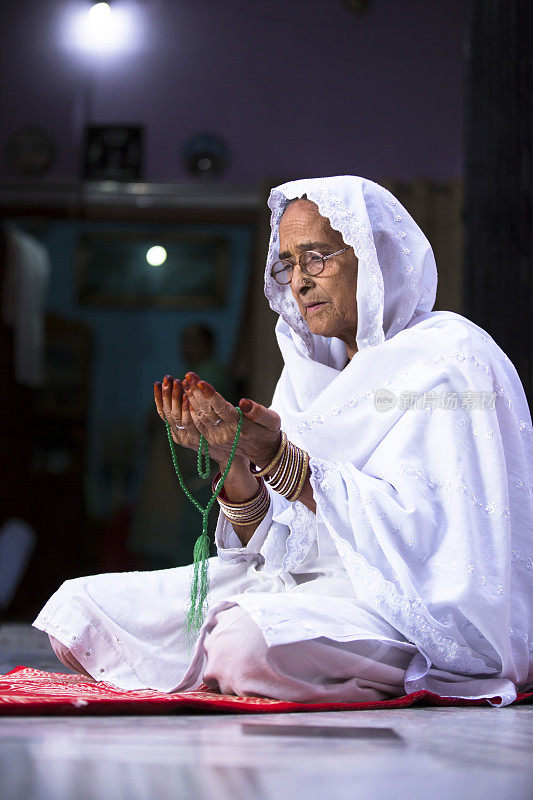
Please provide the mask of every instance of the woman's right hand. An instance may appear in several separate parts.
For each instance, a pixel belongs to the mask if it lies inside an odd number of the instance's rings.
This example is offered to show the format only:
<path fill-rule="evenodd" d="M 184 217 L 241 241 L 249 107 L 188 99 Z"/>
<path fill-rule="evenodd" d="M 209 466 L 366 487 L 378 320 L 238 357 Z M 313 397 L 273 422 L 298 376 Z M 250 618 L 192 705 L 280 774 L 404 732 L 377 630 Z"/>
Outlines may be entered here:
<path fill-rule="evenodd" d="M 199 447 L 200 434 L 195 425 L 191 416 L 188 398 L 179 379 L 175 379 L 170 375 L 166 375 L 163 381 L 154 383 L 154 396 L 157 412 L 163 421 L 169 423 L 172 438 L 175 443 L 183 447 L 197 451 Z M 209 456 L 218 463 L 227 461 L 227 453 L 209 445 Z"/>

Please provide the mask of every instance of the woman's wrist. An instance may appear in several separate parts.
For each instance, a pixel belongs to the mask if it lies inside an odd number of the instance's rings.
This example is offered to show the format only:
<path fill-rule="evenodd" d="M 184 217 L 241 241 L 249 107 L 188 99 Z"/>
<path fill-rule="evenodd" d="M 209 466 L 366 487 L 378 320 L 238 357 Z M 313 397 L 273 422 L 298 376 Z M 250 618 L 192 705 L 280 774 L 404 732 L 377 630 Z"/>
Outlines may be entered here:
<path fill-rule="evenodd" d="M 276 434 L 276 438 L 269 450 L 261 456 L 255 459 L 252 463 L 255 468 L 252 469 L 254 475 L 258 476 L 268 474 L 277 464 L 286 445 L 287 439 L 286 434 L 281 430 Z"/>
<path fill-rule="evenodd" d="M 277 451 L 271 453 L 271 460 L 264 466 L 258 469 L 261 465 L 253 462 L 250 467 L 252 474 L 257 478 L 264 478 L 271 488 L 276 492 L 287 498 L 291 502 L 298 500 L 305 486 L 309 468 L 309 454 L 289 441 L 285 433 L 281 430 L 280 434 L 281 438 Z"/>
<path fill-rule="evenodd" d="M 250 462 L 245 458 L 241 456 L 235 456 L 232 463 L 224 484 L 224 488 L 228 501 L 236 503 L 247 501 L 256 495 L 258 491 L 258 483 L 256 479 L 250 471 Z M 223 474 L 228 462 L 219 464 L 220 472 Z"/>
<path fill-rule="evenodd" d="M 243 546 L 247 545 L 257 528 L 268 512 L 270 504 L 270 498 L 264 481 L 254 477 L 250 471 L 250 462 L 246 459 L 241 457 L 233 461 L 221 491 L 218 496 L 218 501 L 222 512 L 232 525 Z M 215 493 L 220 481 L 221 473 L 218 473 L 213 480 L 212 488 Z M 221 469 L 224 464 L 220 464 Z"/>

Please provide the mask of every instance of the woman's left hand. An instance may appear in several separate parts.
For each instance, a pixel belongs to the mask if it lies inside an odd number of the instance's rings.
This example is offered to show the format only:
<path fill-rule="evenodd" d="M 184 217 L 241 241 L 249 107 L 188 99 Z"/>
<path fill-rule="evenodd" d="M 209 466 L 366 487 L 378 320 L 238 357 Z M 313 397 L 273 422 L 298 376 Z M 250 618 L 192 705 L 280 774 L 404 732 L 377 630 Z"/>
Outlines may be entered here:
<path fill-rule="evenodd" d="M 197 429 L 205 438 L 210 445 L 229 454 L 233 445 L 239 417 L 237 409 L 223 398 L 210 384 L 202 380 L 194 373 L 188 371 L 182 384 L 188 397 L 191 417 Z M 267 465 L 273 458 L 280 444 L 281 419 L 277 413 L 249 400 L 242 399 L 239 404 L 243 415 L 243 422 L 236 452 L 261 468 Z"/>

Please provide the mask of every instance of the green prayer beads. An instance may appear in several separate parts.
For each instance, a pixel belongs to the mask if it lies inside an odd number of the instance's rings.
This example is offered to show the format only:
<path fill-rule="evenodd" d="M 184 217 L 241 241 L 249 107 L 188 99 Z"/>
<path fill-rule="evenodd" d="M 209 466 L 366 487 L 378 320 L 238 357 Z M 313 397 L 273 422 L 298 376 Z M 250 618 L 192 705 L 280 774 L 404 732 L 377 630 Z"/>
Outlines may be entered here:
<path fill-rule="evenodd" d="M 197 470 L 200 477 L 207 479 L 210 477 L 210 470 L 209 447 L 206 439 L 202 436 L 200 436 L 199 448 L 197 458 Z M 204 465 L 202 467 L 202 460 Z"/>
<path fill-rule="evenodd" d="M 202 533 L 195 542 L 193 554 L 193 573 L 189 606 L 187 613 L 186 632 L 189 649 L 189 654 L 197 638 L 199 630 L 203 624 L 209 591 L 208 561 L 209 557 L 208 517 L 211 509 L 222 489 L 232 463 L 236 450 L 243 422 L 242 410 L 236 405 L 239 417 L 233 444 L 229 455 L 228 462 L 215 491 L 205 508 L 193 497 L 183 480 L 179 467 L 172 438 L 170 424 L 166 421 L 167 434 L 170 446 L 173 465 L 180 485 L 185 494 L 202 515 Z M 210 473 L 209 446 L 204 436 L 200 435 L 197 463 L 197 468 L 199 476 L 205 479 L 209 479 Z"/>

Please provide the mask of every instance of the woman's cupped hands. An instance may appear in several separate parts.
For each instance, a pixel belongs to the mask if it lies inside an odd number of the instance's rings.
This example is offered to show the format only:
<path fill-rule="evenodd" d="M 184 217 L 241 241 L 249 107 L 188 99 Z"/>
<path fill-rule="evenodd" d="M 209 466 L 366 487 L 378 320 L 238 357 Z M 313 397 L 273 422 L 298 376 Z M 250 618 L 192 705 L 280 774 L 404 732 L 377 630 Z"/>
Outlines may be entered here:
<path fill-rule="evenodd" d="M 169 423 L 172 439 L 177 445 L 198 451 L 200 435 L 204 436 L 209 446 L 210 456 L 221 465 L 226 465 L 233 446 L 239 418 L 237 409 L 223 398 L 211 385 L 192 372 L 188 372 L 183 381 L 166 374 L 163 382 L 154 383 L 154 395 L 157 411 L 162 420 Z M 240 399 L 239 406 L 244 418 L 235 455 L 243 457 L 262 468 L 272 460 L 281 442 L 281 420 L 277 413 L 249 399 Z"/>

